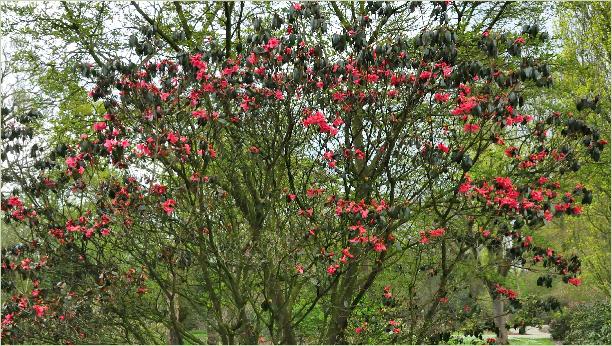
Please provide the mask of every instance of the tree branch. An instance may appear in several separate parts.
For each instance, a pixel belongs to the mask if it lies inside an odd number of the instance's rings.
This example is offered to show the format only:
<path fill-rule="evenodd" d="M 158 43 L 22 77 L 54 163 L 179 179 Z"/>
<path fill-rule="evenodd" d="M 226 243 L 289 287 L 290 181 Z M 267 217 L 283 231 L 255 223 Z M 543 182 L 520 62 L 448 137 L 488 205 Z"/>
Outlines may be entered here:
<path fill-rule="evenodd" d="M 94 50 L 91 42 L 86 42 L 81 31 L 82 28 L 76 21 L 74 14 L 65 1 L 61 1 L 63 6 L 66 11 L 68 19 L 71 25 L 70 26 L 75 32 L 89 53 L 99 66 L 103 66 L 104 64 L 100 58 Z"/>
<path fill-rule="evenodd" d="M 350 30 L 350 24 L 336 3 L 337 2 L 331 1 L 330 3 L 336 15 L 340 21 L 342 25 L 347 31 Z"/>
<path fill-rule="evenodd" d="M 231 39 L 232 35 L 231 30 L 231 12 L 233 9 L 233 3 L 230 4 L 229 2 L 223 2 L 224 11 L 225 17 L 225 54 L 226 58 L 230 58 L 231 48 Z"/>
<path fill-rule="evenodd" d="M 177 53 L 182 51 L 180 47 L 165 33 L 158 28 L 155 31 L 158 35 L 174 49 Z M 149 24 L 153 26 L 155 25 L 155 21 L 146 14 L 140 7 L 136 1 L 131 1 L 132 6 L 136 9 L 139 13 Z"/>
<path fill-rule="evenodd" d="M 496 16 L 488 26 L 486 30 L 484 31 L 490 31 L 496 23 L 500 20 L 503 13 L 506 8 L 510 3 L 511 2 L 504 2 L 500 10 L 497 14 Z"/>
<path fill-rule="evenodd" d="M 192 36 L 192 33 L 189 27 L 184 13 L 182 9 L 181 3 L 178 1 L 174 1 L 173 3 L 175 7 L 181 23 L 183 30 L 185 33 L 187 40 L 191 40 Z"/>

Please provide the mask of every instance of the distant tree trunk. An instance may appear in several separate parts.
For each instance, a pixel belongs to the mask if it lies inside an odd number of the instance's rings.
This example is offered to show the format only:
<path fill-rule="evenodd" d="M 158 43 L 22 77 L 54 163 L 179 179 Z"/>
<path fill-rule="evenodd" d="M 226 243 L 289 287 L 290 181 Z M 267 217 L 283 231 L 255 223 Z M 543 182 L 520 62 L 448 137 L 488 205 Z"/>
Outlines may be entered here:
<path fill-rule="evenodd" d="M 168 299 L 169 303 L 169 307 L 171 323 L 170 327 L 168 329 L 168 345 L 179 345 L 183 344 L 181 335 L 178 329 L 178 325 L 180 320 L 180 306 L 179 301 L 177 296 L 172 296 Z"/>
<path fill-rule="evenodd" d="M 497 327 L 497 344 L 509 344 L 508 337 L 509 332 L 506 326 L 507 315 L 504 309 L 504 297 L 496 292 L 496 287 L 494 282 L 487 282 L 489 293 L 493 301 L 493 311 L 494 321 Z M 500 260 L 500 264 L 498 268 L 498 272 L 502 277 L 506 277 L 510 269 L 511 265 L 510 261 L 504 257 L 503 252 Z"/>
<path fill-rule="evenodd" d="M 220 335 L 214 329 L 209 326 L 207 329 L 207 344 L 210 345 L 216 345 L 220 343 Z"/>
<path fill-rule="evenodd" d="M 497 336 L 497 344 L 509 344 L 508 337 L 508 331 L 506 327 L 506 315 L 504 311 L 504 303 L 501 295 L 496 295 L 493 299 L 493 306 L 494 320 L 496 325 L 498 329 Z"/>

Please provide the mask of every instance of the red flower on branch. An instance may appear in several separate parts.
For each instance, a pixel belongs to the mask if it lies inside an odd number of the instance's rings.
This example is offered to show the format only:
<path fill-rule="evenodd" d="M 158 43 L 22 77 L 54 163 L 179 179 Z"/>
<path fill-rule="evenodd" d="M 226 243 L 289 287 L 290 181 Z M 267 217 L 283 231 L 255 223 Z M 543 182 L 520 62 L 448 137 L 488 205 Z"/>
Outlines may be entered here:
<path fill-rule="evenodd" d="M 172 214 L 176 205 L 176 201 L 173 199 L 168 199 L 162 203 L 162 207 L 165 213 L 168 215 Z"/>

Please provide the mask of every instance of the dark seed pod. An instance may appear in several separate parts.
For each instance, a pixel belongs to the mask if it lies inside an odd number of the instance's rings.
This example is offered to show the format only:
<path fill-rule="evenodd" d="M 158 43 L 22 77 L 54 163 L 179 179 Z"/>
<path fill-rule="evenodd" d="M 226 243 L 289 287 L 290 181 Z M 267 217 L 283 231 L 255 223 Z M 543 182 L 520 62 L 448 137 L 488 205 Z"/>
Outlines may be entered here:
<path fill-rule="evenodd" d="M 253 22 L 253 27 L 256 32 L 260 31 L 262 28 L 262 20 L 259 18 L 255 18 L 255 20 Z"/>
<path fill-rule="evenodd" d="M 571 118 L 569 120 L 568 118 L 567 125 L 568 129 L 570 132 L 574 132 L 578 130 L 579 126 L 578 122 L 575 119 Z"/>
<path fill-rule="evenodd" d="M 461 165 L 461 166 L 464 171 L 468 171 L 473 165 L 473 161 L 472 160 L 468 154 L 467 154 L 462 158 Z"/>
<path fill-rule="evenodd" d="M 463 157 L 463 152 L 457 150 L 453 150 L 451 154 L 451 160 L 456 163 L 459 164 L 461 161 Z"/>
<path fill-rule="evenodd" d="M 536 23 L 529 28 L 529 35 L 532 37 L 536 37 L 539 31 L 539 27 Z"/>
<path fill-rule="evenodd" d="M 277 14 L 275 14 L 272 20 L 272 28 L 275 30 L 279 29 L 284 22 L 284 20 Z"/>
<path fill-rule="evenodd" d="M 601 151 L 597 148 L 593 148 L 593 150 L 591 152 L 591 157 L 595 162 L 599 162 L 601 158 Z"/>
<path fill-rule="evenodd" d="M 472 108 L 471 113 L 472 115 L 476 116 L 480 116 L 482 113 L 482 108 L 480 104 L 479 104 Z"/>
<path fill-rule="evenodd" d="M 523 25 L 522 27 L 521 34 L 524 34 L 529 32 L 531 27 L 530 25 Z"/>
<path fill-rule="evenodd" d="M 510 92 L 508 96 L 508 100 L 510 104 L 516 104 L 518 97 L 516 93 L 514 92 Z"/>

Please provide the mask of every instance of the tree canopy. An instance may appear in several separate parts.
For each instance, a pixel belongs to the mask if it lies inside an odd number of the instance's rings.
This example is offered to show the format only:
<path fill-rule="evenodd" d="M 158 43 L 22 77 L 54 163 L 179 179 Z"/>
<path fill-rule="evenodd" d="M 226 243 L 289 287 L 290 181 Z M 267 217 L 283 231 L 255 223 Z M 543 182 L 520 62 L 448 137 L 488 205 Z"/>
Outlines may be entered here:
<path fill-rule="evenodd" d="M 609 77 L 596 72 L 609 68 L 609 18 L 602 14 L 599 25 L 572 32 L 569 25 L 600 5 L 554 7 L 537 3 L 434 2 L 270 3 L 226 2 L 202 3 L 56 3 L 49 8 L 38 5 L 2 5 L 17 18 L 2 24 L 14 44 L 28 46 L 9 50 L 14 55 L 5 72 L 24 77 L 12 96 L 2 96 L 3 226 L 14 240 L 2 250 L 2 339 L 12 343 L 276 343 L 406 343 L 415 344 L 448 342 L 453 332 L 468 328 L 477 337 L 486 329 L 497 331 L 497 343 L 508 343 L 508 315 L 521 310 L 521 295 L 511 286 L 511 271 L 530 271 L 536 286 L 581 285 L 584 259 L 600 290 L 606 291 L 605 262 L 609 266 L 609 241 L 596 253 L 585 250 L 584 244 L 609 231 L 601 220 L 609 217 Z M 558 10 L 562 48 L 546 29 L 531 19 Z M 569 226 L 583 223 L 585 212 L 594 229 L 561 244 L 557 241 Z M 472 318 L 489 308 L 489 318 L 472 327 Z"/>

